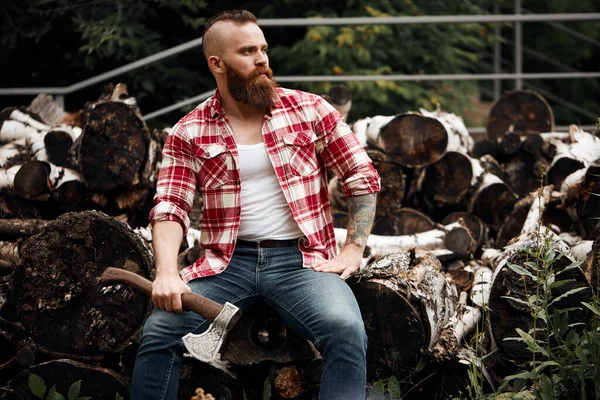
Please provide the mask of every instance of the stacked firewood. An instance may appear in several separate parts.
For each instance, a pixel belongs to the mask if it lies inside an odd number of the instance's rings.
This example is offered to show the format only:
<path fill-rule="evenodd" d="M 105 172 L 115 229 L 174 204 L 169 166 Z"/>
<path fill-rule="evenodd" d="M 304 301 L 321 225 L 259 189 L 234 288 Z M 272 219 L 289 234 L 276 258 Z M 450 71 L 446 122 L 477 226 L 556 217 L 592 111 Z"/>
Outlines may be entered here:
<path fill-rule="evenodd" d="M 523 281 L 506 264 L 522 262 L 523 255 L 506 244 L 522 243 L 539 247 L 533 232 L 544 230 L 574 259 L 586 260 L 582 267 L 567 271 L 571 282 L 558 290 L 566 294 L 560 307 L 568 307 L 590 298 L 598 267 L 600 215 L 600 138 L 573 125 L 568 133 L 555 133 L 551 107 L 536 92 L 514 91 L 501 96 L 490 112 L 486 139 L 475 142 L 458 116 L 437 110 L 360 119 L 352 127 L 382 177 L 375 224 L 367 245 L 361 271 L 348 280 L 360 306 L 368 336 L 368 379 L 370 383 L 396 376 L 412 388 L 413 398 L 433 398 L 435 389 L 449 395 L 466 390 L 468 365 L 477 355 L 465 344 L 478 325 L 486 338 L 485 347 L 490 365 L 477 364 L 491 387 L 529 356 L 520 342 L 502 340 L 515 335 L 515 328 L 530 329 L 531 318 L 519 302 L 505 299 L 506 292 L 524 297 Z M 109 266 L 123 268 L 152 279 L 154 270 L 149 231 L 140 215 L 149 211 L 161 144 L 159 134 L 150 135 L 124 85 L 118 85 L 75 115 L 67 114 L 41 95 L 28 109 L 4 111 L 0 120 L 27 132 L 6 141 L 7 154 L 0 173 L 13 178 L 0 191 L 0 275 L 7 277 L 0 317 L 0 384 L 17 394 L 16 398 L 28 398 L 30 374 L 36 374 L 65 394 L 72 383 L 82 378 L 82 395 L 87 380 L 104 382 L 99 390 L 112 399 L 117 393 L 125 398 L 142 325 L 151 307 L 147 299 L 125 286 L 101 287 L 98 276 Z M 248 309 L 230 333 L 221 353 L 236 373 L 237 379 L 187 357 L 182 368 L 180 398 L 189 399 L 199 387 L 220 399 L 262 398 L 266 390 L 273 399 L 313 399 L 318 393 L 322 359 L 313 345 L 295 334 L 263 303 Z M 329 184 L 337 242 L 341 247 L 346 237 L 347 209 L 338 178 L 332 177 Z M 179 261 L 182 268 L 201 256 L 198 231 L 192 228 L 181 246 Z M 77 181 L 73 194 L 58 195 L 60 187 Z M 199 196 L 191 220 L 198 221 L 202 204 Z M 53 131 L 66 132 L 57 139 L 45 140 Z M 572 317 L 580 322 L 588 318 L 583 310 Z M 45 141 L 42 150 L 34 144 L 41 136 Z"/>

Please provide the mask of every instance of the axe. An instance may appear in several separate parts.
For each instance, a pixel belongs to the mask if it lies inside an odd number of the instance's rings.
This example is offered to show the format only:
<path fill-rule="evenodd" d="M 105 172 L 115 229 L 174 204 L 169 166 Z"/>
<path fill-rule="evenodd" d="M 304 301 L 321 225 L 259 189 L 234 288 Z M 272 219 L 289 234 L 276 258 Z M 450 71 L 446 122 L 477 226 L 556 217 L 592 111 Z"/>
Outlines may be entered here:
<path fill-rule="evenodd" d="M 185 347 L 194 358 L 220 369 L 232 376 L 229 370 L 227 361 L 221 359 L 220 349 L 228 333 L 238 320 L 240 316 L 239 308 L 228 302 L 222 305 L 195 293 L 183 293 L 181 297 L 183 309 L 187 311 L 193 311 L 212 322 L 206 331 L 200 334 L 189 333 L 182 338 Z M 103 285 L 107 286 L 124 283 L 146 295 L 151 297 L 152 283 L 141 276 L 121 268 L 108 267 L 102 274 L 100 280 Z"/>

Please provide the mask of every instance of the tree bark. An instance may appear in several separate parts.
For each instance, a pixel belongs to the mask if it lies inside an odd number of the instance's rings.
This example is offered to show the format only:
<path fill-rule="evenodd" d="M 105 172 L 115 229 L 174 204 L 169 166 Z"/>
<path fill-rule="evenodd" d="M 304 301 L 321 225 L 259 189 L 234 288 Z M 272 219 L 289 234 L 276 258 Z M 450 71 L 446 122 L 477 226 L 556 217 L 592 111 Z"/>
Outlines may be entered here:
<path fill-rule="evenodd" d="M 543 97 L 533 91 L 527 90 L 513 90 L 502 95 L 493 105 L 490 111 L 486 128 L 488 139 L 496 140 L 503 136 L 506 132 L 515 132 L 521 136 L 525 136 L 531 133 L 535 133 L 550 132 L 554 131 L 554 116 L 551 108 Z"/>
<path fill-rule="evenodd" d="M 582 301 L 591 301 L 592 290 L 580 268 L 565 270 L 574 260 L 567 245 L 554 234 L 543 226 L 539 226 L 543 207 L 550 197 L 550 191 L 547 187 L 540 197 L 533 202 L 522 229 L 520 236 L 510 243 L 515 245 L 504 251 L 494 273 L 489 301 L 488 328 L 491 334 L 492 348 L 498 348 L 503 358 L 514 360 L 526 360 L 532 356 L 524 342 L 504 339 L 519 337 L 514 329 L 519 328 L 528 333 L 535 326 L 527 300 L 529 295 L 536 293 L 537 283 L 528 276 L 517 273 L 508 267 L 509 263 L 523 266 L 529 260 L 530 256 L 522 250 L 514 247 L 520 245 L 526 246 L 535 252 L 542 247 L 546 236 L 558 244 L 558 251 L 564 252 L 565 257 L 557 257 L 554 267 L 555 271 L 563 271 L 560 279 L 573 280 L 554 289 L 551 294 L 556 298 L 571 291 L 580 290 L 564 297 L 552 306 L 558 310 L 570 307 L 580 308 L 570 312 L 568 323 L 585 322 L 588 313 L 579 307 Z M 538 331 L 538 339 L 544 339 L 544 331 Z M 538 319 L 537 328 L 543 328 L 543 322 Z M 506 298 L 508 292 L 510 298 Z"/>
<path fill-rule="evenodd" d="M 392 253 L 369 265 L 358 277 L 358 282 L 350 285 L 357 299 L 365 324 L 369 341 L 368 364 L 367 374 L 370 381 L 409 374 L 415 370 L 425 355 L 432 349 L 445 325 L 453 314 L 457 299 L 456 288 L 448 283 L 440 269 L 439 261 L 434 257 L 426 256 L 417 263 L 408 253 Z"/>
<path fill-rule="evenodd" d="M 101 358 L 108 354 L 120 352 L 128 343 L 129 339 L 141 326 L 149 311 L 149 302 L 147 298 L 124 285 L 102 288 L 98 279 L 107 266 L 123 268 L 149 278 L 153 267 L 153 260 L 150 251 L 139 237 L 127 226 L 104 214 L 92 210 L 79 213 L 68 213 L 49 223 L 43 228 L 41 233 L 26 240 L 20 249 L 21 265 L 15 276 L 15 302 L 19 308 L 21 322 L 40 350 L 45 353 L 65 355 L 75 359 Z"/>
<path fill-rule="evenodd" d="M 92 109 L 82 134 L 73 146 L 74 160 L 78 166 L 86 184 L 93 191 L 106 191 L 127 188 L 141 182 L 144 165 L 147 156 L 150 139 L 148 130 L 145 124 L 128 105 L 121 102 L 110 101 L 99 103 Z"/>
<path fill-rule="evenodd" d="M 380 148 L 394 160 L 403 166 L 413 168 L 425 166 L 433 163 L 439 160 L 448 149 L 448 133 L 443 124 L 434 118 L 427 117 L 414 113 L 416 114 L 402 114 L 397 116 L 380 130 L 377 139 L 377 147 Z"/>

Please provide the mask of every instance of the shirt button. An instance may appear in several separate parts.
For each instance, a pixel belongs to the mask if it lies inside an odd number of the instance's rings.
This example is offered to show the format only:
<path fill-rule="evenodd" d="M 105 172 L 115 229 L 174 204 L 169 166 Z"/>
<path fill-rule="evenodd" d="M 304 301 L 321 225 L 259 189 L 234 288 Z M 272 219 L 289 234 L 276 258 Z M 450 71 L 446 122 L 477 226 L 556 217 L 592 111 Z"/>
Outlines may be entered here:
<path fill-rule="evenodd" d="M 209 153 L 208 151 L 204 153 L 205 158 L 206 157 L 210 157 L 210 151 Z"/>
<path fill-rule="evenodd" d="M 224 265 L 223 267 L 222 265 L 219 269 L 222 271 L 225 269 Z"/>

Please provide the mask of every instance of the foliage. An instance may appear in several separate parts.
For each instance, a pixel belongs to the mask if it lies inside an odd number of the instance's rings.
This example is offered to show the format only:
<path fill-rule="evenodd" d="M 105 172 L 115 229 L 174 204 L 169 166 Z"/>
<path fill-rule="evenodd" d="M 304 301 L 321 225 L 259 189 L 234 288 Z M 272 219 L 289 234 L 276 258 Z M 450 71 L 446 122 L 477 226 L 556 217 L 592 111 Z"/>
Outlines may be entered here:
<path fill-rule="evenodd" d="M 67 86 L 199 37 L 206 19 L 221 10 L 241 7 L 238 1 L 228 0 L 213 2 L 205 0 L 4 0 L 0 18 L 0 43 L 3 53 L 0 62 L 1 87 Z M 494 24 L 409 24 L 405 25 L 363 26 L 265 27 L 264 31 L 272 49 L 271 62 L 276 75 L 425 74 L 488 73 L 493 71 Z M 242 5 L 261 18 L 387 16 L 488 14 L 493 12 L 493 4 L 499 4 L 501 14 L 513 13 L 513 0 L 469 0 L 448 2 L 440 0 L 279 0 L 275 2 L 248 0 Z M 85 102 L 98 97 L 107 83 L 125 82 L 145 114 L 214 88 L 214 81 L 206 66 L 200 49 L 196 48 L 67 96 L 66 109 L 79 110 Z M 365 116 L 399 113 L 424 107 L 431 110 L 440 102 L 443 109 L 462 115 L 466 107 L 472 107 L 468 97 L 489 96 L 493 81 L 446 81 L 426 82 L 372 81 L 349 83 L 354 102 L 349 121 Z M 575 34 L 567 33 L 551 24 L 527 23 L 523 25 L 524 46 L 538 53 L 524 52 L 524 72 L 564 72 L 568 70 L 595 71 L 600 50 L 595 44 L 600 38 L 600 31 L 595 28 L 595 21 L 560 23 Z M 560 79 L 555 81 L 525 81 L 525 85 L 535 85 L 586 110 L 597 109 L 600 102 L 600 81 Z M 576 2 L 523 0 L 523 9 L 538 13 L 593 12 L 598 10 L 598 1 L 584 0 Z M 511 24 L 501 24 L 503 68 L 507 72 L 514 70 L 512 37 L 514 32 Z M 558 124 L 578 123 L 582 113 L 548 98 Z M 322 94 L 328 90 L 332 82 L 290 84 L 285 85 Z M 28 104 L 32 96 L 14 97 L 0 97 L 0 107 Z M 160 126 L 172 125 L 189 107 L 163 117 Z M 512 89 L 512 81 L 502 81 L 502 90 Z"/>
<path fill-rule="evenodd" d="M 476 393 L 475 399 L 567 399 L 574 398 L 585 399 L 600 398 L 600 367 L 596 361 L 600 358 L 600 304 L 597 292 L 591 303 L 582 303 L 581 308 L 568 308 L 562 309 L 555 307 L 559 301 L 585 288 L 573 289 L 557 296 L 555 289 L 568 283 L 563 277 L 564 272 L 580 266 L 583 261 L 571 261 L 551 235 L 543 235 L 540 227 L 538 232 L 539 246 L 516 245 L 514 249 L 528 256 L 528 260 L 520 265 L 508 264 L 509 268 L 529 282 L 535 282 L 536 289 L 527 294 L 527 301 L 534 323 L 533 328 L 527 332 L 517 329 L 518 337 L 504 340 L 517 340 L 525 343 L 533 358 L 516 374 L 505 377 L 503 382 L 497 393 L 483 395 L 480 389 L 481 381 L 471 381 L 470 393 Z M 585 309 L 592 311 L 592 316 L 587 325 L 583 326 L 569 321 L 569 315 L 575 311 Z M 569 266 L 558 269 L 558 261 L 566 257 L 570 260 Z M 523 301 L 509 295 L 505 298 L 519 302 Z"/>
<path fill-rule="evenodd" d="M 313 26 L 308 28 L 303 38 L 290 45 L 273 48 L 270 55 L 275 73 L 283 75 L 340 75 L 445 74 L 475 72 L 481 51 L 490 45 L 492 37 L 488 27 L 478 24 L 453 24 L 443 25 L 424 24 L 418 25 Z M 440 102 L 445 110 L 460 113 L 468 104 L 467 95 L 477 89 L 471 82 L 401 82 L 380 80 L 367 82 L 346 82 L 353 95 L 353 107 L 348 120 L 377 115 L 390 115 L 410 111 L 418 111 L 419 106 L 432 110 Z M 397 15 L 457 14 L 461 13 L 476 14 L 484 12 L 480 6 L 481 2 L 469 1 L 451 4 L 442 4 L 438 2 L 402 2 L 346 0 L 340 12 L 331 9 L 328 3 L 303 11 L 303 17 L 383 17 Z M 299 84 L 299 88 L 318 93 L 325 93 L 333 84 L 326 82 Z M 262 16 L 273 17 L 279 13 L 279 7 L 271 6 L 263 11 Z M 292 9 L 296 9 L 296 0 L 285 1 Z"/>
<path fill-rule="evenodd" d="M 31 393 L 36 398 L 44 400 L 65 400 L 65 397 L 61 393 L 57 392 L 56 385 L 54 385 L 48 390 L 45 382 L 43 378 L 35 374 L 31 373 L 28 379 L 28 386 Z M 66 400 L 88 400 L 92 397 L 81 397 L 79 396 L 81 389 L 81 380 L 73 383 L 70 387 L 67 394 Z M 123 400 L 123 398 L 117 391 L 114 400 Z"/>
<path fill-rule="evenodd" d="M 367 400 L 402 400 L 400 384 L 396 377 L 392 376 L 391 378 L 387 379 L 387 382 L 382 381 L 378 381 L 373 384 L 368 393 Z"/>

